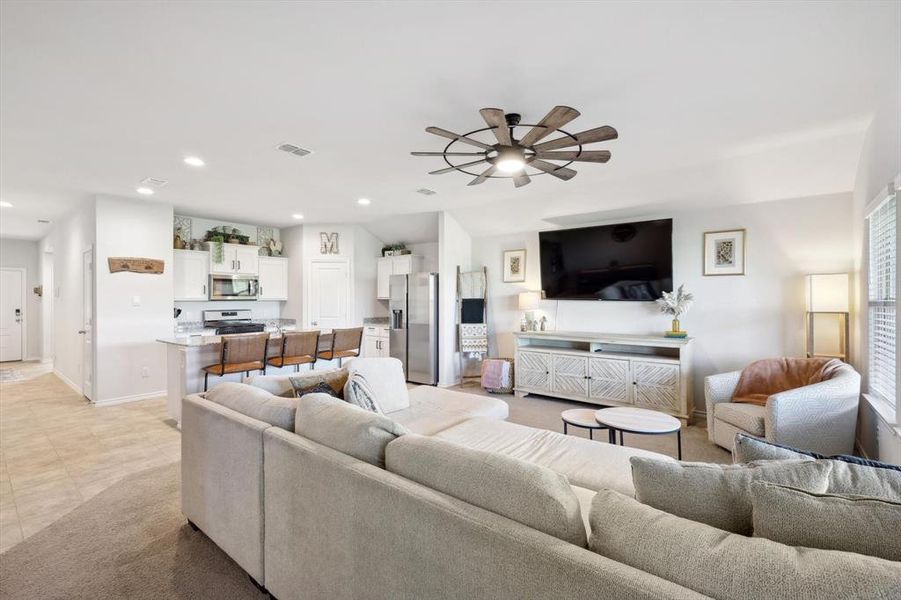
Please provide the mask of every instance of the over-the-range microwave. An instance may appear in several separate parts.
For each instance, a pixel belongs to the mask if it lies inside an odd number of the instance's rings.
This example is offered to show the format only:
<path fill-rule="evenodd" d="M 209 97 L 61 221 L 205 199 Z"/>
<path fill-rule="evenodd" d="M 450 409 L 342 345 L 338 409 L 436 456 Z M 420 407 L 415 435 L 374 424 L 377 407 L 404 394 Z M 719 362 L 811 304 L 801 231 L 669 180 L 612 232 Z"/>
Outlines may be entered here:
<path fill-rule="evenodd" d="M 209 300 L 257 300 L 259 284 L 257 276 L 249 275 L 228 275 L 215 274 L 210 275 Z"/>

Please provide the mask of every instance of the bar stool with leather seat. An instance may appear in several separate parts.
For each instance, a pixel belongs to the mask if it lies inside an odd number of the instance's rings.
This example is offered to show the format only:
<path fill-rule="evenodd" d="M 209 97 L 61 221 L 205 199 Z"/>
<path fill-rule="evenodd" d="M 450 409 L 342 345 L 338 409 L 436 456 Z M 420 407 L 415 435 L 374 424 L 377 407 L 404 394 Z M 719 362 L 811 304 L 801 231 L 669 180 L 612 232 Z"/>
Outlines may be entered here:
<path fill-rule="evenodd" d="M 250 334 L 222 335 L 222 344 L 219 363 L 203 367 L 204 375 L 204 391 L 207 391 L 208 383 L 208 376 L 212 374 L 221 377 L 227 374 L 244 372 L 249 376 L 250 371 L 258 370 L 265 374 L 266 364 L 266 356 L 269 337 L 269 333 L 256 333 Z"/>
<path fill-rule="evenodd" d="M 276 367 L 295 366 L 295 372 L 299 371 L 300 364 L 309 364 L 312 371 L 317 359 L 317 353 L 320 335 L 320 331 L 303 331 L 301 332 L 283 332 L 280 348 L 280 355 L 267 359 L 267 364 Z"/>
<path fill-rule="evenodd" d="M 343 358 L 358 357 L 360 353 L 363 331 L 363 327 L 358 328 L 340 329 L 332 330 L 330 342 L 326 349 L 318 351 L 318 357 L 324 360 L 330 360 L 337 359 L 340 367 Z"/>

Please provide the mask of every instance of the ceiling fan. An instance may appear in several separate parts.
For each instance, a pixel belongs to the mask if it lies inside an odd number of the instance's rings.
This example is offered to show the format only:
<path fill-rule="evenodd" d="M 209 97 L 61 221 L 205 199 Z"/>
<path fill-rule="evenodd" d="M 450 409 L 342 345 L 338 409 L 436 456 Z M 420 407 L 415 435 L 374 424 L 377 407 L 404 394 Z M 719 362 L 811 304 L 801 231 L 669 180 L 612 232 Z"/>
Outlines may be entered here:
<path fill-rule="evenodd" d="M 530 183 L 533 176 L 547 174 L 567 181 L 578 173 L 567 166 L 574 162 L 591 162 L 606 163 L 612 154 L 605 150 L 584 150 L 582 145 L 615 139 L 619 136 L 614 127 L 604 126 L 573 134 L 561 128 L 581 114 L 568 106 L 555 106 L 538 124 L 521 124 L 521 114 L 507 113 L 498 108 L 484 108 L 479 111 L 488 126 L 461 135 L 436 127 L 427 127 L 425 131 L 451 140 L 442 152 L 411 152 L 415 156 L 441 156 L 449 166 L 429 173 L 435 175 L 458 171 L 476 177 L 467 185 L 478 185 L 490 178 L 512 178 L 516 187 L 521 187 Z M 486 143 L 471 136 L 491 130 L 498 143 Z M 518 140 L 516 128 L 530 128 Z M 461 144 L 477 148 L 479 152 L 465 151 Z M 554 133 L 563 134 L 549 141 L 540 141 Z M 449 159 L 463 160 L 465 156 L 473 160 L 456 164 Z M 479 168 L 483 164 L 490 165 L 483 171 Z M 560 151 L 561 148 L 573 148 L 578 149 Z M 471 168 L 482 172 L 471 172 Z M 530 173 L 529 168 L 536 170 Z"/>

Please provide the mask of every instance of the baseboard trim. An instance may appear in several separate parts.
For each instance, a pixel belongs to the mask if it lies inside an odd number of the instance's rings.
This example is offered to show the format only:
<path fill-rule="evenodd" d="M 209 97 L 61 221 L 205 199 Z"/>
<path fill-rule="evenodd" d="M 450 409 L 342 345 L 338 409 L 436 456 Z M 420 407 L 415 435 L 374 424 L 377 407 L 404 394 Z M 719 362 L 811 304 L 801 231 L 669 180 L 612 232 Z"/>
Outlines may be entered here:
<path fill-rule="evenodd" d="M 119 397 L 107 400 L 96 401 L 92 402 L 95 406 L 100 407 L 116 405 L 161 397 L 166 396 L 166 390 L 161 390 L 147 393 Z"/>
<path fill-rule="evenodd" d="M 82 388 L 76 384 L 60 371 L 58 369 L 54 368 L 52 372 L 56 376 L 67 385 L 79 394 L 83 394 Z"/>
<path fill-rule="evenodd" d="M 706 411 L 701 411 L 697 410 L 692 413 L 692 417 L 695 421 L 696 420 L 706 421 Z"/>

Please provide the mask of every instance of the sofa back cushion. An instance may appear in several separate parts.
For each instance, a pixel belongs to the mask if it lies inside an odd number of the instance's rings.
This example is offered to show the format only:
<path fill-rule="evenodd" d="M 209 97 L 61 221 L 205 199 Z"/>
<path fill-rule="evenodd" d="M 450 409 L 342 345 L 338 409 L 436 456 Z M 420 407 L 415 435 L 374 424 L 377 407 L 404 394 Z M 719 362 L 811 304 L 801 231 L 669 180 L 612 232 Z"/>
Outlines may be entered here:
<path fill-rule="evenodd" d="M 836 494 L 850 494 L 901 502 L 901 467 L 855 457 L 841 455 L 830 457 L 801 451 L 743 434 L 739 434 L 735 437 L 733 449 L 733 460 L 737 463 L 746 463 L 754 461 L 795 459 L 812 461 L 818 459 L 827 460 L 832 466 L 827 493 Z"/>
<path fill-rule="evenodd" d="M 356 358 L 346 363 L 346 368 L 349 374 L 359 373 L 364 376 L 382 411 L 387 414 L 410 407 L 410 402 L 402 363 L 396 358 Z"/>
<path fill-rule="evenodd" d="M 897 598 L 901 579 L 901 563 L 852 553 L 793 547 L 762 538 L 748 538 L 660 511 L 619 493 L 602 489 L 595 497 L 590 514 L 590 549 L 600 554 L 717 599 L 758 598 L 770 600 L 834 599 L 853 600 Z M 702 503 L 703 495 L 694 499 Z"/>
<path fill-rule="evenodd" d="M 252 418 L 289 431 L 293 431 L 297 404 L 297 400 L 293 398 L 285 398 L 274 395 L 264 389 L 240 383 L 230 382 L 224 382 L 217 385 L 206 393 L 206 399 Z"/>
<path fill-rule="evenodd" d="M 434 438 L 411 434 L 389 443 L 387 451 L 387 469 L 411 480 L 581 547 L 588 545 L 578 499 L 564 476 L 544 467 L 499 454 L 469 449 L 454 443 Z"/>
<path fill-rule="evenodd" d="M 756 481 L 751 487 L 754 535 L 793 546 L 849 551 L 901 562 L 901 504 L 885 500 L 851 495 L 814 494 L 784 486 Z"/>
<path fill-rule="evenodd" d="M 368 411 L 326 394 L 312 393 L 299 398 L 294 427 L 296 433 L 323 445 L 379 467 L 385 468 L 385 447 L 392 441 L 409 432 L 405 428 L 384 415 Z"/>
<path fill-rule="evenodd" d="M 750 496 L 750 484 L 755 481 L 766 481 L 821 493 L 826 491 L 831 464 L 821 462 L 810 462 L 801 460 L 765 461 L 748 465 L 721 465 L 709 463 L 691 463 L 632 456 L 631 461 L 636 500 L 661 510 L 734 533 L 752 535 L 752 506 Z"/>
<path fill-rule="evenodd" d="M 285 375 L 257 375 L 243 378 L 243 383 L 253 387 L 265 390 L 274 395 L 287 398 L 294 398 L 294 391 L 289 378 Z"/>

